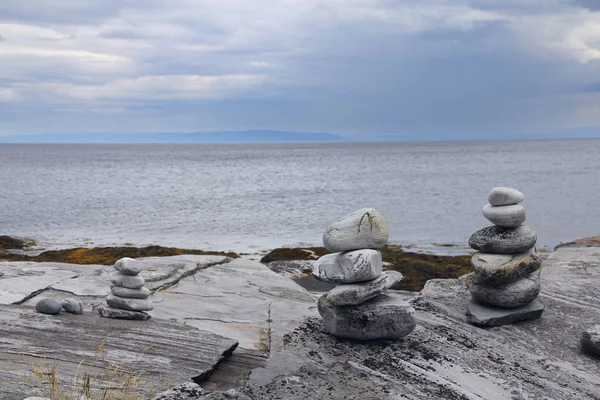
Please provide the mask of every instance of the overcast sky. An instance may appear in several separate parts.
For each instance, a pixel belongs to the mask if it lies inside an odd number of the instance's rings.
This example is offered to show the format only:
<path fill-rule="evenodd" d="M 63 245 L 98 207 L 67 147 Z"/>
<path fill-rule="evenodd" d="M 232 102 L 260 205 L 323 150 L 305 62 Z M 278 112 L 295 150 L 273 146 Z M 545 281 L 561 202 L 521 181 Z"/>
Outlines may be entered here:
<path fill-rule="evenodd" d="M 560 130 L 570 132 L 600 126 L 600 0 L 590 0 L 108 0 L 0 0 L 0 135 L 33 133 L 114 132 L 174 132 L 261 129 L 327 132 L 358 138 L 373 135 L 406 135 L 443 138 L 530 134 Z"/>

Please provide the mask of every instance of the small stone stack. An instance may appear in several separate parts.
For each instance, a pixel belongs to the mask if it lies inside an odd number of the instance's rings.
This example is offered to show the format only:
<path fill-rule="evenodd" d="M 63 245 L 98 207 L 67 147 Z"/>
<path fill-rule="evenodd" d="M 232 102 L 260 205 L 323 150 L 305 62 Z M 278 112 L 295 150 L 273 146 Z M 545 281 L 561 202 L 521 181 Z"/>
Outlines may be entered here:
<path fill-rule="evenodd" d="M 537 239 L 536 232 L 530 227 L 523 225 L 526 218 L 525 209 L 520 203 L 524 200 L 524 196 L 519 190 L 503 187 L 496 187 L 489 193 L 489 203 L 483 207 L 483 215 L 494 224 L 474 233 L 469 240 L 469 246 L 478 251 L 472 256 L 471 263 L 474 272 L 467 278 L 467 284 L 473 299 L 468 306 L 467 316 L 470 323 L 483 326 L 499 326 L 525 320 L 534 320 L 542 315 L 545 306 L 537 298 L 540 291 L 540 274 L 541 260 L 534 247 Z"/>
<path fill-rule="evenodd" d="M 101 316 L 107 318 L 138 320 L 147 320 L 152 317 L 144 311 L 151 311 L 153 308 L 152 302 L 148 299 L 151 294 L 150 290 L 144 287 L 145 283 L 144 279 L 140 274 L 142 268 L 139 262 L 130 258 L 124 258 L 117 261 L 114 265 L 116 272 L 111 275 L 111 293 L 107 296 L 106 301 L 109 307 L 99 307 L 98 311 Z"/>
<path fill-rule="evenodd" d="M 313 275 L 319 280 L 339 285 L 320 298 L 318 302 L 318 310 L 323 319 L 324 328 L 334 336 L 360 340 L 385 339 L 396 339 L 406 336 L 414 330 L 416 323 L 413 315 L 415 311 L 400 295 L 392 293 L 384 293 L 394 284 L 401 281 L 402 274 L 395 271 L 382 272 L 382 256 L 379 250 L 387 244 L 388 236 L 388 226 L 382 214 L 375 209 L 365 208 L 352 213 L 329 226 L 323 236 L 324 246 L 333 253 L 322 257 L 313 265 Z"/>

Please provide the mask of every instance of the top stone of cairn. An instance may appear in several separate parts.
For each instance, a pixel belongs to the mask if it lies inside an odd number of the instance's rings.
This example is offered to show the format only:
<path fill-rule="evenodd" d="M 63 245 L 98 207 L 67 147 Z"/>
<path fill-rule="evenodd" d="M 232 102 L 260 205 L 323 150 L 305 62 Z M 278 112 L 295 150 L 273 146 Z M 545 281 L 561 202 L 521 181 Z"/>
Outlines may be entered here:
<path fill-rule="evenodd" d="M 141 263 L 134 259 L 130 258 L 122 258 L 117 261 L 114 265 L 115 270 L 119 271 L 121 273 L 126 275 L 135 276 L 139 274 L 142 270 Z"/>
<path fill-rule="evenodd" d="M 323 235 L 323 242 L 326 249 L 332 252 L 343 252 L 362 249 L 379 249 L 385 246 L 388 240 L 388 226 L 386 220 L 380 212 L 372 208 L 363 208 L 348 215 L 335 222 L 328 227 Z"/>
<path fill-rule="evenodd" d="M 515 189 L 506 187 L 497 187 L 493 188 L 489 194 L 488 200 L 490 205 L 495 206 L 502 206 L 518 204 L 524 200 L 524 195 L 519 191 Z"/>

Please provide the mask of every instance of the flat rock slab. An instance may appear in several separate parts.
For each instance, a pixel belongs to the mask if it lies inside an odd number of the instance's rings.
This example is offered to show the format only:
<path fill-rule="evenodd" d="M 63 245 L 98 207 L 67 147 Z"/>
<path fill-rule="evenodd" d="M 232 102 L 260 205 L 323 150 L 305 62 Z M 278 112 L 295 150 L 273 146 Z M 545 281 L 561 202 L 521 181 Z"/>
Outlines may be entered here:
<path fill-rule="evenodd" d="M 79 315 L 64 313 L 57 316 L 50 316 L 37 313 L 30 307 L 0 305 L 0 397 L 4 400 L 20 400 L 27 396 L 40 395 L 42 385 L 37 384 L 31 372 L 33 365 L 50 366 L 58 359 L 59 379 L 66 382 L 86 372 L 94 376 L 103 372 L 108 365 L 123 363 L 123 367 L 141 373 L 141 379 L 148 382 L 137 387 L 137 393 L 166 390 L 167 381 L 184 382 L 196 378 L 202 380 L 210 374 L 220 360 L 232 353 L 238 345 L 237 341 L 175 322 L 152 319 L 148 321 L 125 321 L 102 318 L 95 313 L 86 313 Z"/>
<path fill-rule="evenodd" d="M 544 304 L 538 298 L 531 303 L 521 307 L 515 308 L 502 308 L 485 305 L 473 300 L 469 302 L 467 310 L 467 321 L 475 325 L 493 327 L 517 323 L 522 321 L 535 320 L 541 317 L 545 308 Z"/>

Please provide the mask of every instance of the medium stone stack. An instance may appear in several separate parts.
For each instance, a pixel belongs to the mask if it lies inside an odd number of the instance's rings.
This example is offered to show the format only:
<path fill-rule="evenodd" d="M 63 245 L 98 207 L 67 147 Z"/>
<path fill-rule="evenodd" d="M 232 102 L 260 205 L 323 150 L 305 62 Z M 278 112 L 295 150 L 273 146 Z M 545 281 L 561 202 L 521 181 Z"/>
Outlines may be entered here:
<path fill-rule="evenodd" d="M 382 272 L 382 256 L 379 250 L 387 244 L 388 236 L 388 226 L 382 214 L 375 209 L 365 208 L 352 213 L 329 226 L 323 236 L 324 246 L 334 253 L 323 256 L 313 265 L 313 275 L 319 280 L 339 285 L 320 298 L 318 302 L 318 310 L 323 319 L 324 328 L 334 336 L 361 340 L 384 339 L 396 339 L 406 336 L 414 330 L 416 323 L 413 315 L 415 311 L 400 295 L 385 292 L 394 284 L 401 281 L 402 274 L 395 271 Z"/>
<path fill-rule="evenodd" d="M 473 299 L 469 302 L 467 314 L 468 321 L 476 325 L 489 326 L 499 326 L 525 320 L 537 319 L 543 314 L 544 304 L 537 298 L 540 291 L 540 274 L 541 260 L 534 247 L 537 239 L 536 232 L 524 224 L 526 217 L 525 208 L 520 204 L 524 199 L 524 195 L 516 189 L 501 187 L 493 188 L 489 195 L 489 203 L 483 207 L 483 214 L 494 226 L 487 227 L 473 234 L 469 240 L 469 246 L 478 251 L 472 256 L 471 263 L 474 272 L 467 278 L 467 284 Z"/>
<path fill-rule="evenodd" d="M 153 309 L 152 302 L 148 299 L 151 294 L 150 290 L 144 287 L 145 283 L 144 279 L 140 274 L 142 268 L 139 262 L 130 258 L 124 258 L 117 261 L 114 265 L 116 272 L 111 275 L 111 293 L 107 296 L 106 301 L 109 307 L 102 307 L 98 308 L 98 312 L 102 317 L 119 319 L 142 320 L 147 320 L 152 317 L 145 312 Z"/>

